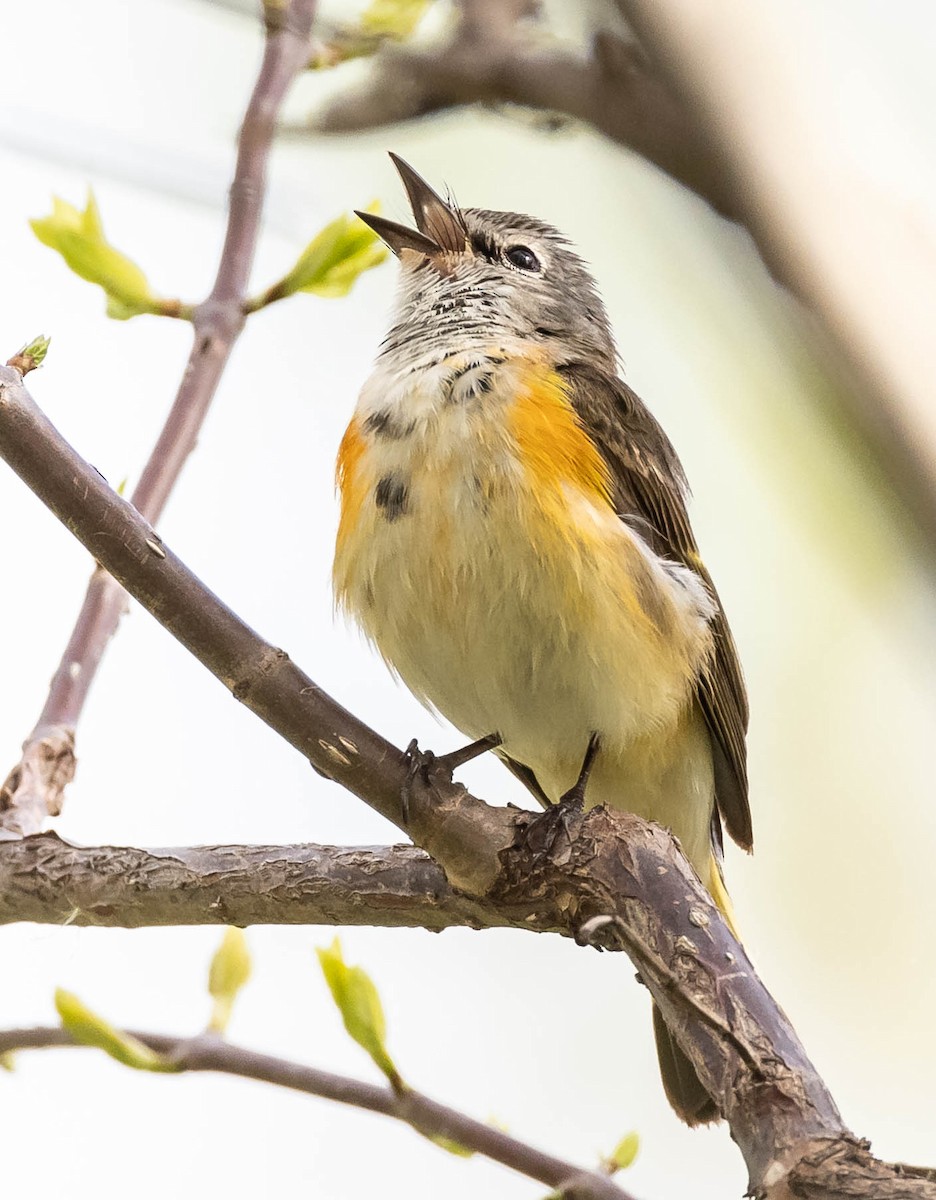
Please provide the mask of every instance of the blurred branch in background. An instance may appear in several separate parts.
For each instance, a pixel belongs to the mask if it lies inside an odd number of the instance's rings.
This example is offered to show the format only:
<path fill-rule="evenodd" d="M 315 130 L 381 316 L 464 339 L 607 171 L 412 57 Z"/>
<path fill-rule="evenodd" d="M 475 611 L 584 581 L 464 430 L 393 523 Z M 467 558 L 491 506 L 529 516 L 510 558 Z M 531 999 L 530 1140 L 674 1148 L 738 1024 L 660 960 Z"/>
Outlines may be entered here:
<path fill-rule="evenodd" d="M 764 7 L 737 0 L 720 5 L 717 14 L 688 0 L 616 0 L 675 94 L 697 117 L 721 157 L 740 213 L 768 266 L 818 317 L 850 370 L 855 386 L 838 390 L 850 417 L 882 458 L 893 483 L 925 535 L 930 556 L 936 555 L 936 392 L 933 380 L 934 283 L 936 279 L 936 233 L 930 213 L 878 188 L 824 136 L 798 85 L 797 39 L 806 32 L 789 19 L 779 22 Z"/>
<path fill-rule="evenodd" d="M 921 210 L 911 213 L 899 197 L 883 194 L 826 139 L 813 111 L 800 99 L 798 37 L 809 36 L 789 15 L 784 25 L 774 24 L 768 7 L 732 0 L 716 9 L 684 0 L 609 0 L 607 18 L 613 27 L 616 8 L 627 25 L 597 31 L 586 46 L 571 46 L 549 35 L 549 5 L 491 0 L 459 0 L 458 17 L 447 34 L 429 46 L 384 45 L 374 57 L 367 79 L 314 112 L 304 129 L 313 134 L 369 129 L 470 104 L 518 105 L 577 118 L 652 163 L 749 230 L 768 268 L 818 319 L 815 338 L 842 382 L 835 395 L 847 418 L 874 451 L 924 537 L 927 555 L 936 559 L 936 409 L 932 379 L 933 281 L 936 277 L 936 233 Z"/>
<path fill-rule="evenodd" d="M 290 131 L 334 134 L 375 128 L 471 104 L 528 107 L 585 121 L 616 142 L 635 151 L 696 192 L 727 217 L 736 217 L 736 201 L 721 162 L 714 157 L 695 122 L 654 70 L 634 38 L 608 30 L 598 31 L 587 48 L 574 48 L 549 36 L 537 0 L 463 0 L 451 33 L 439 43 L 424 48 L 383 42 L 363 85 L 339 95 L 316 111 L 302 127 L 287 127 Z"/>
<path fill-rule="evenodd" d="M 150 521 L 157 520 L 195 443 L 222 374 L 244 322 L 243 304 L 257 241 L 265 187 L 266 167 L 280 105 L 292 80 L 304 64 L 316 0 L 292 0 L 289 5 L 268 5 L 264 57 L 241 129 L 234 177 L 231 187 L 227 230 L 216 279 L 209 297 L 193 310 L 193 344 L 173 406 L 132 496 L 132 504 Z M 19 836 L 39 830 L 48 816 L 60 813 L 64 790 L 75 774 L 75 728 L 104 651 L 117 627 L 127 599 L 121 587 L 99 567 L 93 573 L 79 617 L 54 676 L 42 712 L 25 742 L 21 757 L 0 788 L 0 836 Z"/>
<path fill-rule="evenodd" d="M 442 759 L 403 753 L 338 705 L 276 649 L 255 635 L 167 549 L 145 520 L 72 450 L 35 406 L 17 370 L 0 367 L 0 453 L 111 574 L 244 703 L 322 771 L 407 832 L 438 863 L 451 887 L 511 914 L 526 910 L 581 943 L 626 951 L 730 1129 L 747 1163 L 753 1193 L 778 1200 L 801 1196 L 936 1197 L 936 1185 L 922 1176 L 909 1182 L 903 1169 L 878 1162 L 844 1125 L 833 1100 L 784 1016 L 669 833 L 630 814 L 597 808 L 568 815 L 562 839 L 543 831 L 542 817 L 520 810 L 488 805 L 454 782 Z M 816 1172 L 815 1187 L 799 1184 L 803 1166 Z"/>

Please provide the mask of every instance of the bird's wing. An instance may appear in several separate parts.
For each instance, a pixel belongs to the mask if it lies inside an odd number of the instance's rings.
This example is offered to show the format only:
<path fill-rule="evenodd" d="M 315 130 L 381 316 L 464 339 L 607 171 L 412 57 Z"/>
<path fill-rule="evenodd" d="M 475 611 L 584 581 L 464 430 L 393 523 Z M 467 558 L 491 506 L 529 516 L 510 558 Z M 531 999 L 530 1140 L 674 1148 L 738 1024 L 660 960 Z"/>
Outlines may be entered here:
<path fill-rule="evenodd" d="M 640 519 L 640 533 L 658 556 L 684 564 L 703 580 L 718 609 L 711 622 L 715 646 L 711 664 L 697 682 L 697 696 L 709 729 L 713 752 L 717 807 L 732 838 L 746 850 L 752 848 L 752 830 L 748 794 L 745 740 L 748 720 L 747 700 L 737 652 L 721 603 L 707 570 L 701 562 L 687 512 L 688 484 L 674 448 L 642 400 L 622 381 L 584 363 L 571 363 L 559 369 L 567 385 L 569 398 L 583 426 L 607 463 L 613 480 L 613 502 L 624 520 Z"/>

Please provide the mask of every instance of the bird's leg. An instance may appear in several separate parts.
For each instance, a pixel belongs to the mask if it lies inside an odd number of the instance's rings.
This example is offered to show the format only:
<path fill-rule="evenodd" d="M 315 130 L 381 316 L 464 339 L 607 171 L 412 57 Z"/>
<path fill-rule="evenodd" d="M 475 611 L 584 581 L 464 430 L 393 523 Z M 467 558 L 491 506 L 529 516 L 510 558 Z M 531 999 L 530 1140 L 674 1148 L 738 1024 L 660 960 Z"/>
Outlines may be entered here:
<path fill-rule="evenodd" d="M 559 804 L 572 808 L 580 809 L 584 807 L 585 794 L 587 785 L 600 745 L 599 735 L 593 731 L 589 739 L 579 776 L 572 788 L 561 796 Z"/>
<path fill-rule="evenodd" d="M 409 811 L 413 788 L 417 776 L 421 775 L 426 784 L 430 782 L 429 774 L 439 771 L 446 777 L 450 779 L 457 768 L 501 744 L 502 738 L 497 734 L 490 734 L 447 754 L 438 756 L 431 751 L 420 750 L 416 739 L 411 740 L 405 753 L 407 761 L 407 774 L 401 791 L 402 813 L 405 824 L 409 822 Z"/>
<path fill-rule="evenodd" d="M 572 841 L 571 818 L 583 811 L 587 783 L 600 745 L 598 733 L 591 733 L 579 775 L 574 785 L 560 797 L 559 801 L 534 818 L 527 827 L 527 838 L 530 845 L 538 852 L 553 858 L 557 856 L 560 843 L 560 832 L 568 850 Z"/>
<path fill-rule="evenodd" d="M 499 734 L 493 733 L 483 737 L 447 754 L 435 758 L 435 764 L 451 774 L 459 767 L 488 751 L 495 749 L 501 744 L 502 740 Z"/>

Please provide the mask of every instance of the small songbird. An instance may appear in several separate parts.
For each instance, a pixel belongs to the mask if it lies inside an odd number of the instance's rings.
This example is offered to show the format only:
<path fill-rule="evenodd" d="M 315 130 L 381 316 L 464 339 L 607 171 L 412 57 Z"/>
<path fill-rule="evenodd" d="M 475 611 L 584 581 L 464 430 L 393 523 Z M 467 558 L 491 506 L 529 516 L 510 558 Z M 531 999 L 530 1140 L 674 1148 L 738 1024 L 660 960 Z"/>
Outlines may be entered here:
<path fill-rule="evenodd" d="M 721 823 L 744 849 L 752 847 L 745 753 L 747 702 L 733 638 L 687 519 L 687 482 L 672 444 L 643 403 L 621 378 L 609 320 L 587 268 L 556 229 L 530 216 L 460 207 L 442 200 L 410 166 L 391 155 L 407 190 L 417 230 L 368 213 L 358 214 L 398 256 L 401 269 L 395 317 L 339 449 L 337 472 L 342 507 L 333 573 L 336 596 L 415 695 L 474 740 L 490 736 L 497 755 L 543 805 L 582 802 L 630 811 L 669 827 L 718 905 L 732 919 L 721 871 Z M 716 1118 L 716 1108 L 655 1008 L 654 1022 L 664 1087 L 674 1108 L 690 1125 Z"/>

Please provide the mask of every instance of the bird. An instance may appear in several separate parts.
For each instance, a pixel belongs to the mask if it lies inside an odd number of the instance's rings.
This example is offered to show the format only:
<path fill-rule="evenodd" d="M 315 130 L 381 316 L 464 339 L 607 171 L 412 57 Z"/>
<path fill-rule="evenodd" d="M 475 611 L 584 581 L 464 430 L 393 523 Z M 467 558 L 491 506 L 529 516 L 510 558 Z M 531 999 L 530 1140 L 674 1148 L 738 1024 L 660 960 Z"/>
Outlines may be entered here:
<path fill-rule="evenodd" d="M 392 322 L 340 444 L 335 472 L 341 504 L 332 576 L 336 600 L 415 696 L 482 747 L 489 746 L 542 805 L 607 805 L 668 826 L 733 929 L 733 916 L 722 873 L 722 827 L 747 851 L 752 845 L 745 744 L 749 709 L 738 654 L 718 594 L 702 561 L 687 515 L 688 484 L 673 445 L 649 410 L 623 379 L 609 317 L 586 264 L 557 229 L 532 215 L 459 207 L 452 196 L 444 200 L 406 161 L 391 155 L 409 197 L 415 229 L 371 212 L 357 213 L 399 259 L 399 282 Z M 654 1030 L 665 1093 L 677 1114 L 691 1126 L 717 1119 L 718 1110 L 654 1005 Z"/>

